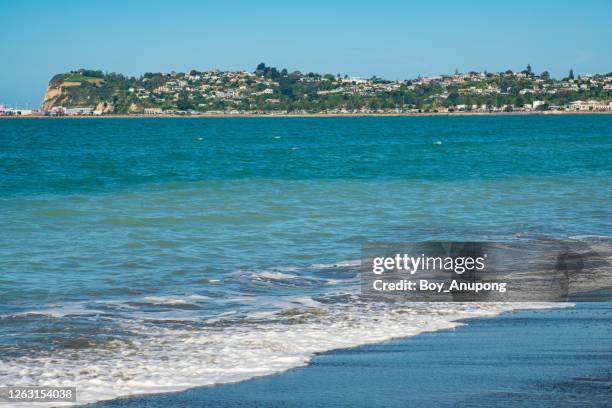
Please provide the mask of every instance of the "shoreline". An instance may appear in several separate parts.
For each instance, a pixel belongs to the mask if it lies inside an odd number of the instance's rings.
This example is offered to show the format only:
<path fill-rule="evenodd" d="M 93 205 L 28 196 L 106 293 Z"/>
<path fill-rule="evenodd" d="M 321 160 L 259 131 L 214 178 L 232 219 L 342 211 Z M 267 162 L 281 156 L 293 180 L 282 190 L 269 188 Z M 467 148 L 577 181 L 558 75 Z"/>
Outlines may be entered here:
<path fill-rule="evenodd" d="M 136 114 L 83 115 L 59 116 L 30 115 L 24 116 L 16 115 L 0 116 L 0 119 L 136 119 L 151 118 L 155 119 L 166 118 L 181 118 L 185 119 L 208 118 L 314 118 L 337 117 L 424 117 L 437 116 L 446 117 L 451 116 L 455 117 L 468 116 L 547 116 L 570 115 L 603 115 L 612 114 L 612 111 L 576 111 L 572 112 L 556 111 L 544 111 L 540 112 L 434 112 L 412 113 L 339 113 L 285 114 L 209 114 L 189 115 L 167 114 L 154 115 Z"/>
<path fill-rule="evenodd" d="M 390 342 L 417 338 L 425 334 L 444 333 L 466 325 L 470 322 L 497 318 L 525 311 L 533 312 L 575 308 L 575 303 L 545 303 L 537 302 L 524 304 L 516 303 L 492 303 L 487 305 L 491 308 L 485 311 L 476 305 L 471 311 L 463 310 L 456 311 L 457 315 L 441 320 L 437 320 L 428 325 L 413 327 L 395 335 L 376 336 L 368 339 L 364 338 L 357 342 L 347 341 L 340 347 L 324 348 L 311 354 L 307 360 L 299 364 L 285 367 L 278 367 L 267 372 L 252 373 L 245 377 L 239 376 L 227 381 L 209 382 L 204 378 L 199 385 L 188 385 L 168 387 L 156 389 L 143 390 L 130 394 L 105 398 L 95 401 L 84 401 L 76 406 L 106 407 L 108 403 L 112 404 L 118 402 L 123 407 L 122 401 L 136 399 L 145 399 L 156 398 L 161 395 L 170 395 L 193 392 L 194 390 L 207 389 L 244 384 L 263 379 L 274 378 L 285 375 L 295 370 L 308 369 L 318 357 L 336 353 L 341 353 L 366 347 L 380 346 Z M 406 320 L 406 324 L 411 324 L 410 320 Z M 140 407 L 137 403 L 134 407 Z"/>
<path fill-rule="evenodd" d="M 77 406 L 93 408 L 106 408 L 213 406 L 236 408 L 250 404 L 269 407 L 312 407 L 316 406 L 399 407 L 410 405 L 429 407 L 452 407 L 465 405 L 504 406 L 527 406 L 536 393 L 551 407 L 567 404 L 579 393 L 583 403 L 602 401 L 600 393 L 609 394 L 611 389 L 605 388 L 612 379 L 612 368 L 607 359 L 612 349 L 601 337 L 612 338 L 606 327 L 612 316 L 611 302 L 578 303 L 572 307 L 556 307 L 544 309 L 522 309 L 504 312 L 498 315 L 460 319 L 456 327 L 349 348 L 338 349 L 318 354 L 305 366 L 238 382 L 196 387 L 181 391 L 134 395 Z M 587 330 L 596 337 L 590 342 L 585 342 L 581 335 L 585 322 L 590 322 Z M 598 385 L 605 389 L 592 390 Z M 560 391 L 558 384 L 566 385 Z"/>

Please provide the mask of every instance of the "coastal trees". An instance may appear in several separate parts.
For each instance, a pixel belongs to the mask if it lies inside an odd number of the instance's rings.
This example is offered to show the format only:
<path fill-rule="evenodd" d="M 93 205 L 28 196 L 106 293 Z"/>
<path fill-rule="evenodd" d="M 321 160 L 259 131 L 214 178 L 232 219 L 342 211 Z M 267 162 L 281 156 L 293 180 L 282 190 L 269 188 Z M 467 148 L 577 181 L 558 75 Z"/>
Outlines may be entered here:
<path fill-rule="evenodd" d="M 104 77 L 104 73 L 100 70 L 95 70 L 81 69 L 78 71 L 77 72 L 84 76 L 88 77 L 97 78 L 102 78 Z"/>
<path fill-rule="evenodd" d="M 296 80 L 289 77 L 284 76 L 280 78 L 279 83 L 279 90 L 281 94 L 288 98 L 293 98 L 294 94 L 293 95 L 293 90 Z"/>
<path fill-rule="evenodd" d="M 259 64 L 258 64 L 256 68 L 255 73 L 256 75 L 265 77 L 269 79 L 278 79 L 281 75 L 281 73 L 274 67 L 267 67 L 263 62 Z M 286 73 L 286 68 L 285 70 L 285 75 Z"/>
<path fill-rule="evenodd" d="M 452 91 L 454 92 L 451 92 L 444 102 L 444 106 L 448 107 L 457 105 L 459 100 L 459 95 L 456 91 Z"/>
<path fill-rule="evenodd" d="M 194 107 L 192 103 L 189 99 L 187 92 L 183 92 L 179 94 L 179 97 L 177 101 L 177 110 L 182 111 L 193 109 Z"/>

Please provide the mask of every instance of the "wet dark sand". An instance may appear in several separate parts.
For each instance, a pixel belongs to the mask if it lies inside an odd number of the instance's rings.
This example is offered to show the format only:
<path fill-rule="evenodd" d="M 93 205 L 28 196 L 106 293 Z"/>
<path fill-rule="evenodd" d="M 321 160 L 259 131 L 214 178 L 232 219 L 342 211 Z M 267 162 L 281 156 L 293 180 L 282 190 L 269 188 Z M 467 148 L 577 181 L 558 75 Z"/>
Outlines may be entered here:
<path fill-rule="evenodd" d="M 452 330 L 423 334 L 418 336 L 350 349 L 334 351 L 316 356 L 308 366 L 279 374 L 237 383 L 197 388 L 181 392 L 131 397 L 95 404 L 87 407 L 324 407 L 540 407 L 609 407 L 612 403 L 612 302 L 578 303 L 576 308 L 515 312 L 492 318 L 468 320 L 466 325 Z"/>

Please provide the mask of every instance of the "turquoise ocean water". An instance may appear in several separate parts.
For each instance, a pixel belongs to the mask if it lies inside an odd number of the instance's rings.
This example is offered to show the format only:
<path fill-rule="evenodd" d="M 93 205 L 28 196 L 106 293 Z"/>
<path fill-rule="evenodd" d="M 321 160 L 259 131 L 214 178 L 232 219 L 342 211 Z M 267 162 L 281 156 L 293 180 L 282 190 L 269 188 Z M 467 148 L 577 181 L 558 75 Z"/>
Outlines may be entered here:
<path fill-rule="evenodd" d="M 78 385 L 84 402 L 137 392 L 155 392 L 244 379 L 305 364 L 316 352 L 453 326 L 456 319 L 498 313 L 498 306 L 411 305 L 403 309 L 364 302 L 359 296 L 357 270 L 361 246 L 365 241 L 478 240 L 511 240 L 541 236 L 560 239 L 607 240 L 612 234 L 612 115 L 581 115 L 573 116 L 540 116 L 313 118 L 0 120 L 0 370 L 9 385 Z"/>

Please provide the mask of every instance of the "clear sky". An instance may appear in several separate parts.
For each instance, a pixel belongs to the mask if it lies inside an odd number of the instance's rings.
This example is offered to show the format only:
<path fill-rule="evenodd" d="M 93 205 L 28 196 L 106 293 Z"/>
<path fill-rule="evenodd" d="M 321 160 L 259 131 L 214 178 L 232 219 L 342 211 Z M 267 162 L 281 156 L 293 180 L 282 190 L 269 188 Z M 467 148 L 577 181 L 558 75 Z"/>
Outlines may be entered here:
<path fill-rule="evenodd" d="M 555 77 L 565 76 L 571 67 L 576 74 L 612 72 L 612 0 L 558 1 L 539 0 L 531 1 L 332 1 L 188 1 L 127 0 L 79 1 L 32 1 L 0 0 L 0 104 L 39 106 L 47 83 L 54 74 L 80 68 L 88 68 L 137 76 L 145 72 L 218 69 L 253 70 L 258 63 L 306 72 L 337 73 L 369 77 L 373 75 L 390 79 L 406 79 L 418 76 L 474 70 L 521 70 L 529 63 L 537 73 L 547 69 Z"/>

